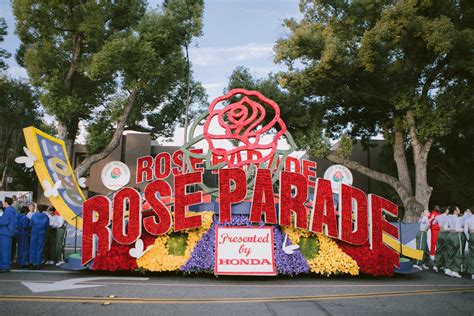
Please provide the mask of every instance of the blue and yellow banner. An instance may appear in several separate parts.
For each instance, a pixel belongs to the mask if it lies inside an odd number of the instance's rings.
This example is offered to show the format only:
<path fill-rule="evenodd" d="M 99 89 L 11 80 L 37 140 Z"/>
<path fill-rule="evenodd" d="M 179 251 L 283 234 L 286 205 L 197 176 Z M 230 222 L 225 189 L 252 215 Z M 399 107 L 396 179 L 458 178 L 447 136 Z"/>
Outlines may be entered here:
<path fill-rule="evenodd" d="M 57 138 L 51 136 L 33 127 L 28 127 L 23 129 L 27 147 L 36 158 L 34 165 L 35 171 L 44 191 L 48 190 L 48 186 L 53 187 L 59 181 L 58 195 L 48 197 L 52 204 L 70 225 L 76 226 L 82 230 L 82 203 L 86 200 L 78 183 L 68 158 L 68 155 L 63 141 Z"/>

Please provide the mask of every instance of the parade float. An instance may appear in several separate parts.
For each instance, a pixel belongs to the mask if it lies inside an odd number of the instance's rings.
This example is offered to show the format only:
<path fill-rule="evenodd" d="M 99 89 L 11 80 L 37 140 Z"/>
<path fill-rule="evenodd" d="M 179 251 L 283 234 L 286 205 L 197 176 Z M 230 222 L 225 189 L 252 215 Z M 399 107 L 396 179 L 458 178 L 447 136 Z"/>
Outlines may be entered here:
<path fill-rule="evenodd" d="M 24 129 L 27 146 L 25 152 L 39 179 L 46 195 L 68 223 L 82 230 L 81 264 L 95 270 L 156 272 L 177 271 L 184 273 L 209 273 L 217 275 L 288 275 L 313 274 L 326 276 L 367 274 L 375 276 L 391 276 L 399 263 L 400 253 L 413 258 L 420 258 L 421 252 L 400 244 L 398 228 L 385 220 L 385 213 L 395 218 L 398 214 L 398 206 L 392 202 L 374 194 L 366 195 L 362 190 L 340 182 L 335 196 L 334 181 L 318 177 L 316 163 L 310 160 L 295 158 L 292 154 L 297 148 L 281 117 L 278 105 L 258 92 L 235 89 L 213 101 L 207 111 L 195 119 L 190 129 L 188 140 L 177 152 L 140 157 L 136 162 L 136 174 L 126 174 L 128 169 L 122 162 L 104 172 L 117 182 L 108 184 L 114 193 L 107 196 L 99 195 L 86 199 L 79 184 L 85 179 L 75 179 L 63 142 L 32 127 Z M 218 180 L 214 188 L 202 182 L 204 172 L 212 173 Z M 143 193 L 127 185 L 131 176 L 136 184 L 146 184 Z"/>

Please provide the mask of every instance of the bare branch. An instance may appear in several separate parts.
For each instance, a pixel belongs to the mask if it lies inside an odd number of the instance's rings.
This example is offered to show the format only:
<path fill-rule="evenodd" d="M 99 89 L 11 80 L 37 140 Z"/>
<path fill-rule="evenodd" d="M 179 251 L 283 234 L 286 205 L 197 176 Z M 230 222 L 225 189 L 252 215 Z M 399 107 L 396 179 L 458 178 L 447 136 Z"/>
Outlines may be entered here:
<path fill-rule="evenodd" d="M 402 201 L 409 200 L 412 195 L 404 185 L 396 178 L 391 176 L 371 169 L 357 162 L 338 156 L 335 152 L 331 152 L 326 158 L 331 161 L 335 163 L 341 164 L 375 180 L 385 183 L 389 185 L 397 192 L 400 197 Z"/>

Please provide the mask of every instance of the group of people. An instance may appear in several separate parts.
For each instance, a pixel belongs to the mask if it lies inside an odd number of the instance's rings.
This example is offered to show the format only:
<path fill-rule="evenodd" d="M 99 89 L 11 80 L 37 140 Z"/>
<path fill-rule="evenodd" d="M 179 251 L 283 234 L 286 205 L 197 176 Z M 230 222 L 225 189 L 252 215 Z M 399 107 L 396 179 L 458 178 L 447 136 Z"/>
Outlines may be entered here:
<path fill-rule="evenodd" d="M 416 261 L 415 268 L 422 269 L 429 269 L 430 259 L 434 260 L 432 269 L 436 272 L 443 270 L 445 274 L 452 277 L 461 278 L 461 272 L 467 272 L 474 280 L 474 216 L 469 208 L 461 212 L 458 206 L 453 206 L 442 208 L 436 205 L 433 211 L 424 210 L 420 219 L 420 229 L 416 238 L 416 243 L 417 249 L 423 250 L 423 258 Z M 434 259 L 430 254 L 428 247 L 427 232 L 431 230 L 431 254 L 434 254 Z M 468 249 L 466 250 L 466 244 Z"/>
<path fill-rule="evenodd" d="M 61 263 L 63 257 L 64 241 L 66 226 L 64 219 L 56 212 L 55 208 L 51 206 L 31 204 L 27 207 L 25 206 L 21 207 L 19 211 L 12 205 L 13 201 L 11 197 L 6 197 L 3 202 L 0 208 L 0 273 L 9 272 L 12 261 L 16 258 L 16 263 L 19 268 L 30 268 L 36 270 L 40 269 L 41 263 L 50 264 Z"/>

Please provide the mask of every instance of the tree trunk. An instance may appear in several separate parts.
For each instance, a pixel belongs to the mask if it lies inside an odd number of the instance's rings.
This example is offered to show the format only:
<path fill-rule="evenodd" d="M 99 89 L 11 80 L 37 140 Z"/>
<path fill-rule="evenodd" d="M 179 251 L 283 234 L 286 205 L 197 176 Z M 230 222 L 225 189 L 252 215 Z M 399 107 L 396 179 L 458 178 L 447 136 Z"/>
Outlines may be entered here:
<path fill-rule="evenodd" d="M 71 95 L 73 87 L 73 79 L 76 72 L 81 55 L 82 51 L 82 37 L 77 34 L 74 36 L 73 43 L 71 61 L 67 72 L 64 78 L 64 88 L 66 95 Z M 58 130 L 59 138 L 64 141 L 69 160 L 73 163 L 72 161 L 75 141 L 77 135 L 79 120 L 76 122 L 67 122 L 63 120 L 59 119 L 58 122 Z"/>
<path fill-rule="evenodd" d="M 417 200 L 422 204 L 424 209 L 428 209 L 429 205 L 429 201 L 431 196 L 432 191 L 432 187 L 428 185 L 427 176 L 427 161 L 429 152 L 432 145 L 432 141 L 430 140 L 419 148 L 413 150 L 414 156 L 414 161 L 416 173 L 415 194 Z"/>
<path fill-rule="evenodd" d="M 393 146 L 394 154 L 394 160 L 396 164 L 397 168 L 398 177 L 399 181 L 403 184 L 408 193 L 411 195 L 413 194 L 413 189 L 408 167 L 405 151 L 404 138 L 403 131 L 398 128 L 394 128 L 394 142 Z"/>
<path fill-rule="evenodd" d="M 428 185 L 427 176 L 427 165 L 428 155 L 433 143 L 433 139 L 429 139 L 423 144 L 418 138 L 415 119 L 412 112 L 408 111 L 406 116 L 409 127 L 410 140 L 413 151 L 413 157 L 415 168 L 415 196 L 416 200 L 419 204 L 419 206 L 416 210 L 412 210 L 417 212 L 409 215 L 412 217 L 419 217 L 422 210 L 428 209 L 432 191 L 432 187 Z"/>
<path fill-rule="evenodd" d="M 117 123 L 117 126 L 115 131 L 110 142 L 102 152 L 98 153 L 86 158 L 75 170 L 76 175 L 78 178 L 86 174 L 90 167 L 96 162 L 101 160 L 105 158 L 120 144 L 121 138 L 127 122 L 129 114 L 135 102 L 138 93 L 138 89 L 133 89 L 127 99 L 127 102 L 119 119 Z"/>
<path fill-rule="evenodd" d="M 402 199 L 402 204 L 403 202 L 405 212 L 404 215 L 403 220 L 408 223 L 414 223 L 418 221 L 422 212 L 424 208 L 422 204 L 417 200 L 415 196 L 411 196 L 407 199 Z"/>
<path fill-rule="evenodd" d="M 71 62 L 67 74 L 66 72 L 66 76 L 64 79 L 64 87 L 68 95 L 70 95 L 72 91 L 73 79 L 75 73 L 81 56 L 82 50 L 82 38 L 80 35 L 76 34 L 74 37 Z"/>
<path fill-rule="evenodd" d="M 75 140 L 77 135 L 78 127 L 78 123 L 75 124 L 75 128 L 71 128 L 73 124 L 68 124 L 64 122 L 60 121 L 58 123 L 58 129 L 57 127 L 59 139 L 63 140 L 64 141 L 69 160 L 70 160 L 71 164 L 73 163 L 72 160 L 73 157 Z"/>

